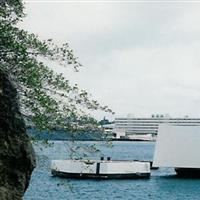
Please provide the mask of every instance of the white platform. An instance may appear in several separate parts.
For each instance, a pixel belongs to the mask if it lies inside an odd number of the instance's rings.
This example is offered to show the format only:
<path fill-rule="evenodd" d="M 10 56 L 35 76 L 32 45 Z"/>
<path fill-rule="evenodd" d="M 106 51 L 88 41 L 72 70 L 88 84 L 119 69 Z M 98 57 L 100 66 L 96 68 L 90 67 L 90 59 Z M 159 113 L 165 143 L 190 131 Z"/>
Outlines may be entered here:
<path fill-rule="evenodd" d="M 150 173 L 150 163 L 148 162 L 132 161 L 112 161 L 90 160 L 53 160 L 51 165 L 51 169 L 54 175 L 69 176 L 67 177 L 73 176 L 82 177 L 89 177 L 93 178 L 97 177 L 120 178 L 130 178 L 135 176 L 136 177 L 149 177 Z"/>

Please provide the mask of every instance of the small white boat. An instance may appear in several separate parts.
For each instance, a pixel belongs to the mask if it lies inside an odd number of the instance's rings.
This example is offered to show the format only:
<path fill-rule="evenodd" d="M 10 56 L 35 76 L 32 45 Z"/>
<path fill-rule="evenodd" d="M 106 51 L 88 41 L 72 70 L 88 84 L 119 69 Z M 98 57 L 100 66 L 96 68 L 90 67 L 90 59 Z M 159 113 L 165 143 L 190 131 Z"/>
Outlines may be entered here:
<path fill-rule="evenodd" d="M 150 176 L 150 162 L 138 161 L 129 161 L 111 160 L 107 159 L 109 160 L 52 160 L 51 167 L 51 171 L 53 176 L 56 176 L 70 178 L 82 178 L 107 179 L 123 179 L 144 178 L 149 178 Z"/>

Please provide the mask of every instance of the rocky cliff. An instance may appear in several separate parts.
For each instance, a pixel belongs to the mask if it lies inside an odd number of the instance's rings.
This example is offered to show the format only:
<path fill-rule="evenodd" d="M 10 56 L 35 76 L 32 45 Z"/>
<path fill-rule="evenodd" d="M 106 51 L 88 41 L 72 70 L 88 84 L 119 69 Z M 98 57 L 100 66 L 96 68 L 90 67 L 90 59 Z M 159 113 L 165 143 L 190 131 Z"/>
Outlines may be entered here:
<path fill-rule="evenodd" d="M 35 155 L 32 146 L 26 133 L 25 124 L 22 116 L 19 110 L 18 98 L 17 97 L 17 91 L 10 80 L 6 73 L 5 73 L 0 70 L 0 200 L 21 200 L 24 193 L 28 186 L 32 171 L 34 168 L 36 163 L 35 160 Z"/>

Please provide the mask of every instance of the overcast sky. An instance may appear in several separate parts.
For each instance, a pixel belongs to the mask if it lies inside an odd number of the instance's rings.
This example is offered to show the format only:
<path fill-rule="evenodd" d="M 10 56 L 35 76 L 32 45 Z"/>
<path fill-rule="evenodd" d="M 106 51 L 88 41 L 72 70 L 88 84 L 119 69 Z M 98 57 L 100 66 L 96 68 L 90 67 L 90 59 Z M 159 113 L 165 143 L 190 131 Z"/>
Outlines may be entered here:
<path fill-rule="evenodd" d="M 129 114 L 136 116 L 149 116 L 154 113 L 158 113 L 163 114 L 167 113 L 174 117 L 187 115 L 196 117 L 200 117 L 200 2 L 164 2 L 158 1 L 128 2 L 108 2 L 104 1 L 100 2 L 88 2 L 46 1 L 26 1 L 26 10 L 27 16 L 22 24 L 24 28 L 39 35 L 43 39 L 52 38 L 58 43 L 68 42 L 74 51 L 79 60 L 84 66 L 79 73 L 73 73 L 69 70 L 61 71 L 74 83 L 78 83 L 80 87 L 88 90 L 92 95 L 96 99 L 103 104 L 109 106 L 116 112 L 116 116 L 125 116 Z M 98 118 L 109 115 L 103 113 L 97 113 Z"/>

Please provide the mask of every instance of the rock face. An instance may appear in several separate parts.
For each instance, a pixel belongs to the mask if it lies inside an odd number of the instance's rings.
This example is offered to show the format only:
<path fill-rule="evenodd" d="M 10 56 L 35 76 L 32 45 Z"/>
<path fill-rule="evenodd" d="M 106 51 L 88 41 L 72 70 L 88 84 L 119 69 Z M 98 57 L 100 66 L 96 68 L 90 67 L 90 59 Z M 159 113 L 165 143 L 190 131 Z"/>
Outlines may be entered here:
<path fill-rule="evenodd" d="M 36 164 L 34 151 L 27 135 L 24 121 L 21 114 L 19 110 L 19 106 L 17 96 L 17 91 L 6 74 L 0 70 L 0 200 L 21 200 L 25 191 L 28 187 L 31 174 Z"/>

